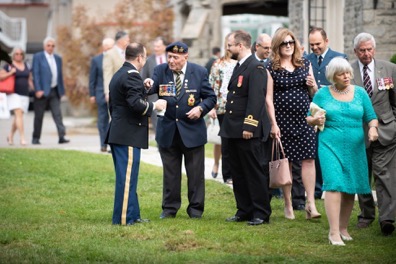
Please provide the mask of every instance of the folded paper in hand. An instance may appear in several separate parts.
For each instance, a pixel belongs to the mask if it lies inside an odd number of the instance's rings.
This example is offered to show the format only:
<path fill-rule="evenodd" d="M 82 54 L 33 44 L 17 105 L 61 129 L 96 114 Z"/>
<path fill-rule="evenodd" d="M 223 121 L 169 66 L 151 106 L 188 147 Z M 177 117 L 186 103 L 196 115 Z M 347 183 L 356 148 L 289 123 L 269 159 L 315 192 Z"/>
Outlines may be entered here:
<path fill-rule="evenodd" d="M 315 103 L 311 102 L 310 104 L 310 108 L 311 116 L 315 117 L 323 115 L 324 117 L 326 114 L 326 110 L 325 110 L 321 108 L 317 105 Z M 324 129 L 324 123 L 323 125 L 319 125 L 317 126 L 320 131 L 323 131 Z"/>

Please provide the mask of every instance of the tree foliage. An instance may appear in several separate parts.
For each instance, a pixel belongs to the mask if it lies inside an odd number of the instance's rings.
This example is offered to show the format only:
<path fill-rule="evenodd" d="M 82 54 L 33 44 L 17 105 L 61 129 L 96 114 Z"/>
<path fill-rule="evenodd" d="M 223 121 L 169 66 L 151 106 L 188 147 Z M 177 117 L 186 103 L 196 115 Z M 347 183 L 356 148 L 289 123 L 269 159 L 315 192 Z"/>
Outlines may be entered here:
<path fill-rule="evenodd" d="M 86 5 L 76 5 L 73 10 L 71 26 L 62 26 L 57 29 L 59 51 L 63 59 L 64 78 L 66 89 L 66 94 L 72 106 L 89 106 L 89 89 L 88 85 L 90 62 L 92 57 L 100 53 L 102 39 L 107 36 L 113 36 L 115 32 L 121 29 L 129 33 L 131 41 L 144 43 L 150 52 L 150 45 L 146 45 L 157 36 L 161 36 L 167 39 L 172 39 L 173 19 L 173 12 L 171 8 L 167 6 L 167 0 L 119 0 L 111 11 L 102 17 L 89 17 Z"/>

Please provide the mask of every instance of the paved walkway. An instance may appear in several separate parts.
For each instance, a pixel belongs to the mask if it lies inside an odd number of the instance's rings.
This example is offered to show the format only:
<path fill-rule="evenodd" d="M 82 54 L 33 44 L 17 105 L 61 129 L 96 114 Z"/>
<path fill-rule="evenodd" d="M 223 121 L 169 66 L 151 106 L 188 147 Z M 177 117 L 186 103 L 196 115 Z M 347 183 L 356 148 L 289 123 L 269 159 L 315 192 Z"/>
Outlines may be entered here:
<path fill-rule="evenodd" d="M 60 149 L 84 151 L 105 155 L 110 155 L 110 154 L 100 152 L 100 145 L 98 131 L 96 127 L 96 122 L 94 117 L 83 118 L 67 117 L 62 118 L 66 127 L 66 138 L 71 140 L 71 142 L 67 144 L 58 144 L 58 136 L 55 124 L 52 118 L 50 111 L 46 111 L 44 118 L 42 135 L 40 141 L 42 145 L 32 145 L 31 143 L 33 128 L 33 123 L 34 113 L 30 111 L 25 116 L 24 122 L 25 128 L 25 136 L 28 143 L 26 146 L 21 146 L 18 133 L 17 132 L 14 138 L 14 145 L 10 146 L 7 142 L 7 136 L 9 132 L 13 118 L 7 119 L 0 119 L 0 148 L 17 148 L 52 149 Z M 146 163 L 161 167 L 162 165 L 160 156 L 157 147 L 150 147 L 146 150 L 142 150 L 142 156 L 141 160 Z M 205 158 L 205 179 L 212 179 L 211 175 L 211 171 L 214 161 L 210 158 Z M 220 167 L 217 181 L 223 182 L 221 175 L 221 169 Z M 154 141 L 154 136 L 151 130 L 150 133 L 150 140 Z M 185 173 L 184 167 L 183 172 Z"/>

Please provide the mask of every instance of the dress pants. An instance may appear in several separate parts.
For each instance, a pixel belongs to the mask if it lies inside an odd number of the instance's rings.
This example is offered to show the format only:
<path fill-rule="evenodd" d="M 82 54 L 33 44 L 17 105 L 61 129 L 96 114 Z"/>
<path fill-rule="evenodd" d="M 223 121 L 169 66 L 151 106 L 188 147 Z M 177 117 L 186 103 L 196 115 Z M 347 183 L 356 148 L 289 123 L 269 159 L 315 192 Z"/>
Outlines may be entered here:
<path fill-rule="evenodd" d="M 305 206 L 305 189 L 302 181 L 302 177 L 301 172 L 302 172 L 301 167 L 301 161 L 294 161 L 296 162 L 292 162 L 292 176 L 293 180 L 292 185 L 292 192 L 291 190 L 292 198 L 292 204 L 293 208 L 297 208 L 300 204 Z"/>
<path fill-rule="evenodd" d="M 228 143 L 227 138 L 221 137 L 221 151 L 222 171 L 222 175 L 224 183 L 226 183 L 228 179 L 232 179 L 231 174 L 230 166 L 229 157 Z M 224 114 L 220 115 L 217 115 L 220 127 L 222 123 L 224 118 Z"/>
<path fill-rule="evenodd" d="M 105 96 L 103 91 L 97 91 L 101 93 L 101 94 L 96 96 L 97 109 L 98 113 L 97 126 L 99 133 L 100 139 L 100 143 L 101 147 L 106 147 L 106 144 L 104 143 L 108 128 L 109 124 L 109 120 L 108 105 L 106 101 Z"/>
<path fill-rule="evenodd" d="M 115 191 L 114 208 L 112 220 L 112 224 L 118 224 L 122 225 L 133 224 L 134 221 L 140 218 L 140 211 L 137 193 L 137 187 L 140 161 L 141 149 L 123 145 L 114 144 L 110 144 L 116 174 L 115 185 Z"/>
<path fill-rule="evenodd" d="M 230 163 L 233 182 L 233 190 L 236 201 L 237 211 L 235 215 L 244 219 L 260 218 L 268 222 L 271 214 L 269 194 L 269 173 L 268 166 L 266 170 L 264 164 L 269 162 L 269 157 L 264 156 L 267 154 L 263 149 L 269 149 L 270 144 L 270 140 L 263 142 L 258 138 L 254 138 L 247 140 L 239 138 L 228 138 L 228 145 L 230 156 Z"/>
<path fill-rule="evenodd" d="M 376 210 L 375 202 L 372 193 L 368 194 L 359 194 L 358 197 L 359 206 L 361 211 L 359 215 L 358 216 L 358 221 L 370 224 L 375 220 Z M 368 163 L 369 177 L 369 182 L 371 188 L 372 180 L 372 175 L 373 171 L 372 170 L 372 147 L 370 147 L 366 149 L 366 154 Z"/>
<path fill-rule="evenodd" d="M 60 108 L 60 97 L 57 90 L 57 87 L 51 89 L 50 93 L 47 98 L 44 94 L 41 98 L 34 98 L 34 122 L 33 139 L 39 140 L 41 136 L 44 113 L 48 105 L 49 106 L 52 116 L 57 128 L 59 138 L 63 138 L 65 135 L 65 126 L 63 125 L 61 109 Z"/>
<path fill-rule="evenodd" d="M 205 188 L 204 171 L 204 145 L 192 148 L 188 148 L 184 145 L 177 129 L 171 146 L 167 148 L 159 146 L 159 151 L 161 156 L 163 167 L 163 196 L 162 207 L 164 215 L 176 215 L 181 205 L 181 200 L 182 162 L 184 155 L 185 168 L 186 168 L 188 192 L 188 198 L 189 204 L 187 208 L 187 214 L 191 217 L 201 217 L 204 211 Z"/>
<path fill-rule="evenodd" d="M 321 199 L 323 193 L 322 189 L 323 181 L 319 158 L 318 154 L 317 155 L 315 161 L 316 178 L 315 183 L 315 193 L 314 195 L 316 199 Z M 320 132 L 319 129 L 317 133 L 316 131 L 316 153 L 319 153 L 318 152 L 319 144 L 319 136 Z"/>
<path fill-rule="evenodd" d="M 396 212 L 396 142 L 393 143 L 387 146 L 382 146 L 378 141 L 373 143 L 372 163 L 376 189 L 378 205 L 379 217 L 379 222 L 386 221 L 395 222 Z"/>

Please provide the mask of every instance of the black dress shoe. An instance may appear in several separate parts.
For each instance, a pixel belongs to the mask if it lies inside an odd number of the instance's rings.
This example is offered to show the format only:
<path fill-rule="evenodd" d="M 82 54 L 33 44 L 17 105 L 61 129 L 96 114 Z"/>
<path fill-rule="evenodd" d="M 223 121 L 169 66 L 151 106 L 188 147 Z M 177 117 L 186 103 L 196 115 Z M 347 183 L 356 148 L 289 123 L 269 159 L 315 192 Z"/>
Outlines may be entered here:
<path fill-rule="evenodd" d="M 270 221 L 259 218 L 253 218 L 252 220 L 248 221 L 248 223 L 246 224 L 251 225 L 255 225 L 268 224 L 269 222 Z"/>
<path fill-rule="evenodd" d="M 388 221 L 381 221 L 380 224 L 381 231 L 384 236 L 388 236 L 392 234 L 395 229 L 395 227 L 392 222 Z"/>
<path fill-rule="evenodd" d="M 247 218 L 240 217 L 235 215 L 235 216 L 230 217 L 226 219 L 226 222 L 242 222 L 247 221 Z"/>
<path fill-rule="evenodd" d="M 160 218 L 161 219 L 171 218 L 175 218 L 176 215 L 174 214 L 169 214 L 161 213 Z"/>
<path fill-rule="evenodd" d="M 151 221 L 148 219 L 144 219 L 138 218 L 140 219 L 137 219 L 133 222 L 136 223 L 148 223 Z"/>
<path fill-rule="evenodd" d="M 305 211 L 305 205 L 303 204 L 299 204 L 301 205 L 293 206 L 293 210 L 298 210 Z"/>
<path fill-rule="evenodd" d="M 34 138 L 32 140 L 32 144 L 35 145 L 40 145 L 41 144 L 39 140 L 40 139 Z"/>
<path fill-rule="evenodd" d="M 59 139 L 58 143 L 61 144 L 69 143 L 71 141 L 63 137 Z"/>
<path fill-rule="evenodd" d="M 190 218 L 195 219 L 200 219 L 203 217 L 200 215 L 195 215 L 193 214 L 189 216 Z"/>

